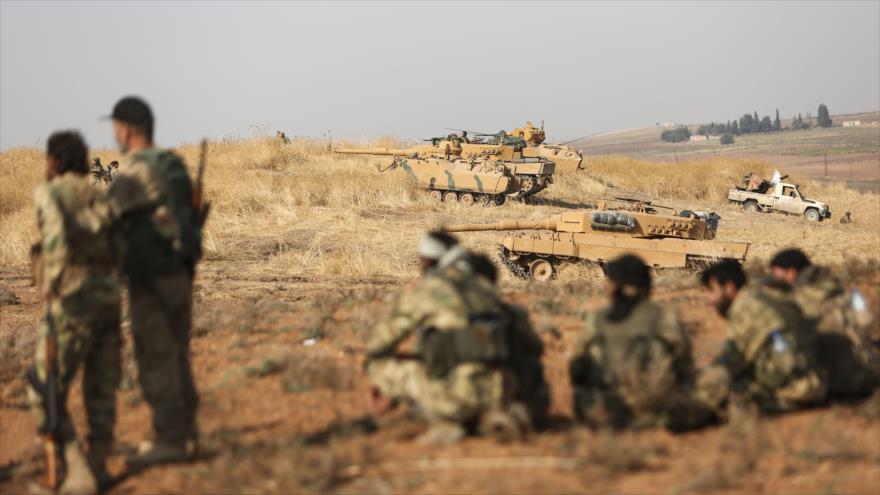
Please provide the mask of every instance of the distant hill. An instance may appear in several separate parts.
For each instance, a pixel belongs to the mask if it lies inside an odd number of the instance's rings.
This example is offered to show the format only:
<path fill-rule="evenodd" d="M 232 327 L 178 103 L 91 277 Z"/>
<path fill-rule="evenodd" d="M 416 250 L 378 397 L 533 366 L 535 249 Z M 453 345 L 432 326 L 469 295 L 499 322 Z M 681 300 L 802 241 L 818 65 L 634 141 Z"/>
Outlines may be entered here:
<path fill-rule="evenodd" d="M 660 132 L 670 127 L 658 126 L 613 131 L 575 140 L 569 144 L 588 156 L 611 155 L 624 155 L 648 161 L 672 162 L 716 156 L 752 157 L 770 160 L 782 167 L 793 168 L 798 175 L 821 177 L 826 175 L 830 177 L 880 181 L 880 111 L 851 114 L 832 115 L 833 126 L 829 128 L 813 128 L 806 130 L 737 135 L 735 144 L 722 147 L 717 140 L 705 141 L 692 141 L 672 144 L 661 141 Z M 844 121 L 860 121 L 861 125 L 857 127 L 841 127 Z M 694 133 L 699 125 L 688 125 Z M 783 126 L 788 125 L 790 120 L 782 120 Z"/>

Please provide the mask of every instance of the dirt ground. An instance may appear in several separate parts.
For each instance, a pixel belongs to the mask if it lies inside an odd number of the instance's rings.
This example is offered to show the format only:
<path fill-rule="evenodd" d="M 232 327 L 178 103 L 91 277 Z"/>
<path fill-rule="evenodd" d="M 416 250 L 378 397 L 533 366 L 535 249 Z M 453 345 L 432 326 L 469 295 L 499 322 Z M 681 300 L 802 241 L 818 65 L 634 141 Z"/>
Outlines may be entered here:
<path fill-rule="evenodd" d="M 122 457 L 150 434 L 149 412 L 135 385 L 129 346 L 126 350 L 126 378 L 119 394 L 118 447 L 110 464 L 117 481 L 110 494 L 195 493 L 733 493 L 876 493 L 880 485 L 880 395 L 859 404 L 835 405 L 769 419 L 745 414 L 724 425 L 677 436 L 658 429 L 631 433 L 592 432 L 572 424 L 565 356 L 581 328 L 583 313 L 603 303 L 599 281 L 539 284 L 510 281 L 501 286 L 507 298 L 527 307 L 546 345 L 545 367 L 553 389 L 552 413 L 557 417 L 550 428 L 512 445 L 472 437 L 455 446 L 436 448 L 420 446 L 414 439 L 425 427 L 402 411 L 374 421 L 366 421 L 366 382 L 361 370 L 365 336 L 402 287 L 398 280 L 334 286 L 310 279 L 238 277 L 232 262 L 210 261 L 203 264 L 197 282 L 193 349 L 194 367 L 201 396 L 202 459 L 190 464 L 159 468 L 128 477 L 124 471 Z M 15 294 L 20 303 L 0 307 L 2 334 L 6 336 L 0 376 L 0 493 L 22 493 L 40 474 L 43 459 L 33 434 L 35 424 L 25 404 L 23 371 L 30 361 L 32 328 L 41 309 L 25 269 L 3 269 L 2 288 Z M 702 304 L 694 277 L 685 273 L 661 274 L 655 297 L 677 306 L 695 342 L 697 364 L 704 364 L 718 351 L 724 335 L 724 323 Z M 880 271 L 855 267 L 852 281 L 868 295 L 873 308 L 877 308 Z M 69 403 L 81 433 L 86 428 L 78 389 Z"/>

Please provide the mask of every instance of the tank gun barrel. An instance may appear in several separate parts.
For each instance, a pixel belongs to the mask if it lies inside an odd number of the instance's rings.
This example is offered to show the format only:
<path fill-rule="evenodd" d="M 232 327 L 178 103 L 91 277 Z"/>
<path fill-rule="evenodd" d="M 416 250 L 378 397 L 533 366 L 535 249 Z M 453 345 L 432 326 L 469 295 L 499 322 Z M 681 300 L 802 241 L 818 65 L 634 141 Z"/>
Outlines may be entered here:
<path fill-rule="evenodd" d="M 342 154 L 361 155 L 369 155 L 390 156 L 399 155 L 403 156 L 412 154 L 415 151 L 407 149 L 383 148 L 343 148 L 334 150 L 334 153 Z"/>
<path fill-rule="evenodd" d="M 517 220 L 509 219 L 489 224 L 454 224 L 441 227 L 440 231 L 449 232 L 497 231 L 528 230 L 556 230 L 559 221 L 558 217 L 552 217 L 548 218 L 535 220 Z"/>

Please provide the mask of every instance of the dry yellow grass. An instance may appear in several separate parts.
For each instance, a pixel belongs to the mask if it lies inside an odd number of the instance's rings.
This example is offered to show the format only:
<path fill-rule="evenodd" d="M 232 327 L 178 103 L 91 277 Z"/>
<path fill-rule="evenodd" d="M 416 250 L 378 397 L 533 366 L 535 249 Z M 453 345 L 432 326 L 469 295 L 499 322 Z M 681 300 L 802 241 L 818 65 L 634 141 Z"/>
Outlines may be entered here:
<path fill-rule="evenodd" d="M 605 157 L 589 160 L 589 174 L 561 175 L 531 206 L 513 201 L 500 208 L 463 207 L 456 204 L 434 203 L 403 175 L 393 172 L 379 173 L 374 165 L 387 162 L 385 157 L 345 157 L 329 153 L 325 142 L 300 138 L 287 146 L 269 138 L 212 142 L 209 148 L 206 194 L 214 206 L 205 233 L 206 258 L 218 269 L 238 273 L 246 271 L 261 278 L 296 276 L 308 279 L 362 281 L 380 278 L 406 278 L 416 275 L 414 247 L 421 232 L 442 223 L 487 222 L 508 217 L 540 218 L 605 196 L 607 184 L 641 193 L 680 208 L 713 209 L 723 216 L 719 239 L 753 242 L 752 255 L 765 258 L 780 246 L 799 245 L 821 261 L 837 261 L 849 255 L 876 258 L 880 235 L 880 200 L 877 195 L 857 193 L 838 185 L 827 187 L 801 180 L 806 194 L 829 203 L 836 217 L 845 210 L 853 211 L 857 224 L 843 227 L 834 221 L 812 226 L 800 219 L 771 215 L 746 215 L 725 203 L 726 189 L 751 170 L 768 176 L 774 165 L 763 161 L 718 159 L 677 164 L 648 163 L 622 157 Z M 16 149 L 0 154 L 0 266 L 25 266 L 29 244 L 36 235 L 30 203 L 31 192 L 43 176 L 44 159 L 40 150 Z M 493 252 L 500 233 L 463 235 L 465 245 Z M 196 164 L 198 149 L 194 144 L 178 148 L 191 168 Z M 93 153 L 105 162 L 120 157 L 115 152 L 101 151 Z M 394 138 L 382 138 L 381 146 L 395 146 Z"/>

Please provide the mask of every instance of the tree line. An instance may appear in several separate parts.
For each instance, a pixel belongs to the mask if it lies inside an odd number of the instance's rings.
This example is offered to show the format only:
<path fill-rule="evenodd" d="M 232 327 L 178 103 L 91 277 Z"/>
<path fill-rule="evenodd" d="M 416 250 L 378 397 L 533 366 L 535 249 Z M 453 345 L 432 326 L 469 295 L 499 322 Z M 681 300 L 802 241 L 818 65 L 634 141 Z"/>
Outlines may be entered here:
<path fill-rule="evenodd" d="M 757 112 L 743 114 L 741 118 L 730 121 L 700 125 L 697 129 L 696 134 L 706 136 L 720 136 L 721 144 L 732 144 L 735 136 L 744 134 L 777 132 L 787 130 L 799 130 L 812 128 L 812 114 L 808 112 L 805 119 L 801 114 L 793 116 L 789 125 L 783 127 L 778 109 L 776 109 L 775 118 L 768 116 L 759 117 Z M 664 130 L 661 134 L 661 139 L 665 142 L 680 142 L 689 140 L 691 136 L 690 129 L 684 125 L 676 128 Z M 817 118 L 818 127 L 826 128 L 831 126 L 833 121 L 825 104 L 819 104 Z"/>

